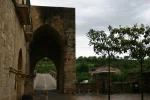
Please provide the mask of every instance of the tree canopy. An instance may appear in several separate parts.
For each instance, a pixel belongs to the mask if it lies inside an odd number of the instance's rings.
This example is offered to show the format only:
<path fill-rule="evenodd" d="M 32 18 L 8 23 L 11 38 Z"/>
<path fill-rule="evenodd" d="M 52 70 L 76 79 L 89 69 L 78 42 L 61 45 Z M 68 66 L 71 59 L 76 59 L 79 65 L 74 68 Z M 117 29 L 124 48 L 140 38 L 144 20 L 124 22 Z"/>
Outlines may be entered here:
<path fill-rule="evenodd" d="M 147 24 L 147 26 L 144 26 L 142 23 L 139 27 L 136 23 L 133 27 L 121 27 L 121 25 L 120 24 L 119 28 L 114 28 L 111 26 L 108 27 L 110 34 L 106 34 L 103 30 L 101 31 L 96 31 L 92 29 L 87 33 L 87 37 L 88 37 L 90 41 L 89 40 L 89 45 L 93 45 L 94 51 L 97 54 L 108 55 L 109 59 L 109 64 L 110 62 L 110 56 L 113 56 L 114 58 L 114 53 L 129 53 L 130 57 L 137 59 L 140 64 L 141 70 L 141 88 L 142 86 L 142 82 L 143 64 L 145 58 L 149 56 L 150 56 L 150 28 Z M 141 92 L 142 94 L 141 99 L 143 100 L 143 93 Z M 110 73 L 109 76 L 110 78 Z"/>

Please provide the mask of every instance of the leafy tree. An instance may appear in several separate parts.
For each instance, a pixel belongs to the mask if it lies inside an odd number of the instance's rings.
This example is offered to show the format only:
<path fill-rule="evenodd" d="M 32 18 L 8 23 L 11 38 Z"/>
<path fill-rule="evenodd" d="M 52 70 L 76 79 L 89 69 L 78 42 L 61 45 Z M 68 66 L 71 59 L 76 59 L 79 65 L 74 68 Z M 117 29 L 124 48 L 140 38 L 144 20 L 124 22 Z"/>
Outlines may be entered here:
<path fill-rule="evenodd" d="M 89 71 L 88 64 L 84 63 L 86 62 L 81 62 L 79 63 L 78 63 L 76 67 L 76 70 L 77 74 L 76 72 L 77 76 L 77 82 L 79 82 L 79 83 L 83 81 L 84 80 L 89 80 L 91 76 L 90 77 Z M 84 59 L 85 61 L 86 58 L 81 59 L 83 60 Z M 79 59 L 80 59 L 80 58 L 79 57 Z"/>
<path fill-rule="evenodd" d="M 143 67 L 142 69 L 144 60 L 148 55 L 149 57 L 150 51 L 150 27 L 148 26 L 145 27 L 142 23 L 140 27 L 139 28 L 137 24 L 136 24 L 132 27 L 121 27 L 121 26 L 118 28 L 112 28 L 111 26 L 111 32 L 112 36 L 116 36 L 115 39 L 115 44 L 119 45 L 121 50 L 121 52 L 126 53 L 128 52 L 132 58 L 137 59 L 139 61 L 141 69 L 141 100 L 143 100 L 143 92 L 142 88 L 143 84 L 142 77 Z"/>
<path fill-rule="evenodd" d="M 81 63 L 77 65 L 76 70 L 77 73 L 88 72 L 89 70 L 87 64 L 83 63 Z"/>
<path fill-rule="evenodd" d="M 109 88 L 109 94 L 108 99 L 110 100 L 110 61 L 111 57 L 114 57 L 114 55 L 117 51 L 118 53 L 120 49 L 118 47 L 112 40 L 114 40 L 114 36 L 111 34 L 107 35 L 109 34 L 107 34 L 103 31 L 96 31 L 92 29 L 87 33 L 87 36 L 90 41 L 89 44 L 91 46 L 92 44 L 95 53 L 99 55 L 101 54 L 103 57 L 104 59 L 106 55 L 107 57 L 108 55 L 108 61 L 109 67 L 108 71 L 109 69 L 109 84 L 108 82 Z M 110 26 L 108 28 L 111 32 L 112 27 Z"/>

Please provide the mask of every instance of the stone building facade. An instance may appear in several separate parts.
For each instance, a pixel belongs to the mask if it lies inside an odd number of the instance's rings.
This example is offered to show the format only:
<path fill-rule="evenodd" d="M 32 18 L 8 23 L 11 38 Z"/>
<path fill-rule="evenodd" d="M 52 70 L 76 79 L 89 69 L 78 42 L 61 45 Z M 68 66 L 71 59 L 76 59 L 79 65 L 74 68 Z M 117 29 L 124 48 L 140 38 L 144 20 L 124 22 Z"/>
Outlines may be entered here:
<path fill-rule="evenodd" d="M 32 95 L 33 97 L 34 93 L 33 83 L 34 77 L 34 69 L 36 64 L 41 58 L 47 57 L 53 61 L 56 66 L 57 70 L 57 89 L 59 89 L 61 93 L 72 93 L 75 89 L 75 82 L 76 78 L 75 71 L 75 9 L 73 8 L 52 7 L 30 6 L 30 0 L 0 0 L 0 100 L 21 100 L 21 96 L 25 94 Z"/>

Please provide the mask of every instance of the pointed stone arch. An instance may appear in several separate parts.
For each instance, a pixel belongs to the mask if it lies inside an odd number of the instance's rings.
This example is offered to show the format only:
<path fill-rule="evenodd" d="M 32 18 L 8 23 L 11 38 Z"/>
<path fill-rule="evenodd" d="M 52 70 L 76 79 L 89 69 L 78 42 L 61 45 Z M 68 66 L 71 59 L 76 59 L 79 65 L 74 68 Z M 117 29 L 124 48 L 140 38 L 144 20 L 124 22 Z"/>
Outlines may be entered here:
<path fill-rule="evenodd" d="M 22 77 L 19 75 L 17 75 L 17 100 L 21 100 L 22 96 L 23 88 L 22 86 L 23 82 Z M 23 60 L 22 53 L 22 49 L 19 50 L 18 61 L 18 72 L 22 73 L 23 67 Z"/>
<path fill-rule="evenodd" d="M 21 71 L 22 72 L 23 60 L 22 54 L 22 50 L 20 48 L 18 58 L 18 71 Z"/>
<path fill-rule="evenodd" d="M 36 30 L 34 31 L 33 36 L 33 40 L 30 44 L 30 73 L 33 73 L 36 65 L 38 62 L 40 60 L 45 57 L 47 57 L 52 60 L 56 67 L 58 75 L 57 82 L 57 89 L 59 89 L 61 93 L 62 91 L 63 93 L 63 89 L 64 85 L 63 87 L 64 71 L 63 72 L 64 68 L 64 47 L 63 40 L 60 35 L 54 28 L 47 24 L 44 25 L 40 27 Z"/>

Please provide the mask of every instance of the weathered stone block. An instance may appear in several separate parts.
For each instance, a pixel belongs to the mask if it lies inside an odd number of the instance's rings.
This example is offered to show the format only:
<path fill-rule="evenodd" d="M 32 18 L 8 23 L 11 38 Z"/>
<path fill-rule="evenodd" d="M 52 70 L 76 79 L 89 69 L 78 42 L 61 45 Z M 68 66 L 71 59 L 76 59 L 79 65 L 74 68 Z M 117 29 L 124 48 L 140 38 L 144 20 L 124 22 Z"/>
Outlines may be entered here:
<path fill-rule="evenodd" d="M 12 95 L 10 100 L 16 100 L 16 95 Z"/>
<path fill-rule="evenodd" d="M 0 78 L 0 87 L 5 87 L 6 85 L 6 79 L 4 78 Z"/>
<path fill-rule="evenodd" d="M 3 97 L 3 87 L 0 87 L 1 88 L 0 91 L 0 98 Z"/>
<path fill-rule="evenodd" d="M 8 96 L 9 94 L 9 87 L 5 87 L 3 93 L 4 91 L 4 96 Z"/>
<path fill-rule="evenodd" d="M 1 34 L 2 40 L 3 38 L 5 42 L 7 38 L 7 37 L 5 33 L 3 31 Z"/>
<path fill-rule="evenodd" d="M 3 46 L 5 42 L 5 40 L 1 38 L 3 37 L 0 36 L 0 46 Z M 2 31 L 0 29 L 0 34 L 2 34 Z M 0 51 L 2 52 L 2 48 Z"/>
<path fill-rule="evenodd" d="M 0 78 L 4 78 L 4 73 L 2 68 L 0 71 Z"/>
<path fill-rule="evenodd" d="M 8 79 L 10 78 L 6 79 L 6 86 L 9 87 L 15 83 L 11 80 L 13 79 Z"/>
<path fill-rule="evenodd" d="M 4 28 L 4 23 L 2 19 L 2 16 L 0 16 L 1 23 L 0 24 L 0 30 L 3 30 Z"/>

